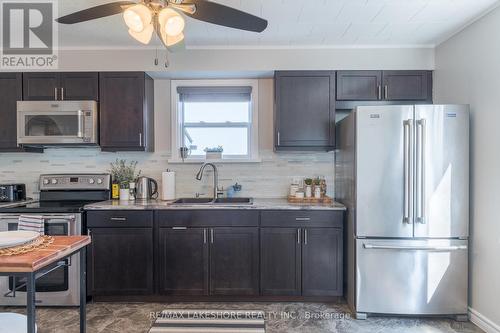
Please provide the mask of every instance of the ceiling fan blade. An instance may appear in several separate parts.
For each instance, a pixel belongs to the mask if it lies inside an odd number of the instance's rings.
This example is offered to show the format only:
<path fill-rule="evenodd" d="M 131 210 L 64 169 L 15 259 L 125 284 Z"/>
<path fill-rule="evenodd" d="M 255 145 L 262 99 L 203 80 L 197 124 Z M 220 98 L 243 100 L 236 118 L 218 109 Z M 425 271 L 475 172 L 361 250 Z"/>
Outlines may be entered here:
<path fill-rule="evenodd" d="M 268 24 L 267 20 L 258 17 L 230 7 L 213 2 L 202 0 L 186 0 L 182 5 L 195 4 L 196 10 L 194 14 L 184 13 L 188 16 L 203 21 L 219 25 L 248 31 L 261 32 L 265 30 Z"/>
<path fill-rule="evenodd" d="M 121 13 L 125 9 L 129 6 L 135 4 L 135 2 L 129 1 L 118 1 L 85 9 L 56 19 L 57 22 L 63 24 L 73 24 L 83 22 L 100 18 L 117 14 Z"/>

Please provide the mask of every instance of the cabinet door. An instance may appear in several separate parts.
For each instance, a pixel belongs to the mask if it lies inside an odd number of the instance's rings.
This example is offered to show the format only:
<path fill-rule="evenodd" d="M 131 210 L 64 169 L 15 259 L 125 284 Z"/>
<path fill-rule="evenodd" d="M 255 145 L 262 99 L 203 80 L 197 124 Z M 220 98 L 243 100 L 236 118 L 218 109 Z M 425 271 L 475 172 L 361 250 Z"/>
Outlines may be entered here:
<path fill-rule="evenodd" d="M 208 295 L 208 283 L 209 279 L 208 272 L 208 238 L 207 229 L 201 228 L 191 228 L 187 229 L 177 228 L 159 228 L 159 235 L 158 255 L 159 279 L 160 293 L 171 295 Z"/>
<path fill-rule="evenodd" d="M 432 102 L 432 73 L 429 71 L 383 71 L 384 98 L 387 100 L 400 101 L 428 101 Z"/>
<path fill-rule="evenodd" d="M 300 228 L 261 228 L 261 291 L 263 295 L 273 295 L 296 296 L 301 295 L 301 243 Z"/>
<path fill-rule="evenodd" d="M 277 72 L 276 77 L 276 135 L 275 140 L 277 150 L 288 150 L 292 149 L 303 150 L 331 149 L 334 145 L 335 115 L 335 73 L 327 71 L 323 72 Z"/>
<path fill-rule="evenodd" d="M 89 252 L 91 268 L 88 268 L 91 281 L 91 291 L 93 295 L 143 295 L 153 293 L 153 235 L 152 228 L 94 228 L 90 230 L 92 241 Z"/>
<path fill-rule="evenodd" d="M 337 85 L 336 98 L 337 100 L 354 101 L 369 101 L 382 99 L 381 83 L 382 77 L 382 71 L 337 71 Z"/>
<path fill-rule="evenodd" d="M 100 145 L 105 150 L 144 150 L 145 133 L 144 132 L 144 107 L 145 77 L 144 73 L 130 72 L 121 72 L 119 73 L 101 73 L 99 85 L 100 95 Z"/>
<path fill-rule="evenodd" d="M 210 289 L 212 295 L 258 295 L 259 291 L 259 232 L 257 227 L 220 227 L 210 229 Z"/>
<path fill-rule="evenodd" d="M 98 100 L 98 73 L 92 72 L 76 72 L 74 73 L 61 73 L 61 83 L 60 98 L 63 100 L 71 100 L 75 101 L 80 100 Z"/>
<path fill-rule="evenodd" d="M 343 258 L 342 229 L 336 228 L 304 228 L 304 237 L 302 249 L 302 290 L 303 296 L 341 296 L 343 285 L 342 272 Z"/>
<path fill-rule="evenodd" d="M 17 101 L 22 100 L 22 73 L 0 73 L 0 106 L 1 104 L 0 113 L 1 124 L 0 135 L 0 151 L 14 151 L 18 150 L 17 143 Z"/>
<path fill-rule="evenodd" d="M 41 72 L 37 73 L 23 73 L 23 100 L 41 101 L 46 100 L 56 100 L 60 99 L 60 78 L 59 73 L 49 72 Z"/>

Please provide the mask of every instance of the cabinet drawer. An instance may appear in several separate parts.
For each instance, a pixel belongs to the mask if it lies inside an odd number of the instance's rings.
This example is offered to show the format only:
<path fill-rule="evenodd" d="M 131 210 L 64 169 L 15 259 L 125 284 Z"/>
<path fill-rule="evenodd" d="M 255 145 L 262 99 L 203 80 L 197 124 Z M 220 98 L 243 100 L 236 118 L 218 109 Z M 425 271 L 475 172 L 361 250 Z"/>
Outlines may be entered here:
<path fill-rule="evenodd" d="M 261 215 L 261 225 L 271 227 L 343 227 L 343 211 L 263 211 Z"/>
<path fill-rule="evenodd" d="M 189 227 L 218 226 L 259 226 L 259 211 L 231 210 L 181 210 L 177 211 L 156 211 L 156 218 L 160 227 L 182 226 Z"/>
<path fill-rule="evenodd" d="M 87 211 L 87 228 L 104 227 L 121 227 L 125 228 L 136 227 L 153 227 L 153 211 L 109 211 Z"/>

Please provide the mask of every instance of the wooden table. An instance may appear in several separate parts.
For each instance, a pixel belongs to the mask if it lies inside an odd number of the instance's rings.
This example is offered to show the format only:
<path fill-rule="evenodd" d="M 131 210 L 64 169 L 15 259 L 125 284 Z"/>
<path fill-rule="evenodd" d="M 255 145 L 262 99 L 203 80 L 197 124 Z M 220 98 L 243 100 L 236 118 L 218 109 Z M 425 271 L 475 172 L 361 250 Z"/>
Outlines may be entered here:
<path fill-rule="evenodd" d="M 35 333 L 36 314 L 35 311 L 35 283 L 36 279 L 61 266 L 65 259 L 76 253 L 80 253 L 80 333 L 86 333 L 86 247 L 91 241 L 90 236 L 53 236 L 54 242 L 47 247 L 24 254 L 11 256 L 0 256 L 0 276 L 26 277 L 27 311 L 27 321 L 28 333 Z"/>

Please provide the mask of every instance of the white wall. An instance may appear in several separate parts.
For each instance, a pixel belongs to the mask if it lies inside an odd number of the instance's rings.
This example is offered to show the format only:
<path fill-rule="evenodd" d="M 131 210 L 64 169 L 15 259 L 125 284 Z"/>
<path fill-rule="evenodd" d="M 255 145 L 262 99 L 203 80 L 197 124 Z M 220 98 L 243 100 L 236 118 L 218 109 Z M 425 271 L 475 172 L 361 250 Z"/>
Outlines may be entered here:
<path fill-rule="evenodd" d="M 500 9 L 496 9 L 449 40 L 438 46 L 436 50 L 436 69 L 434 77 L 434 97 L 436 103 L 466 103 L 471 105 L 471 235 L 470 306 L 478 316 L 474 315 L 472 320 L 490 322 L 490 328 L 495 326 L 500 333 L 500 215 L 498 209 L 500 205 L 500 45 Z"/>
<path fill-rule="evenodd" d="M 306 49 L 260 49 L 248 50 L 244 49 L 236 50 L 225 49 L 219 50 L 187 50 L 169 55 L 170 63 L 168 70 L 164 67 L 165 51 L 159 50 L 159 66 L 154 66 L 155 50 L 145 48 L 130 50 L 59 50 L 59 70 L 63 71 L 80 70 L 99 70 L 103 71 L 120 70 L 158 71 L 163 72 L 222 71 L 252 71 L 297 70 L 310 70 L 373 69 L 415 69 L 430 70 L 434 68 L 434 50 L 430 48 L 386 48 L 380 49 L 372 48 Z"/>

